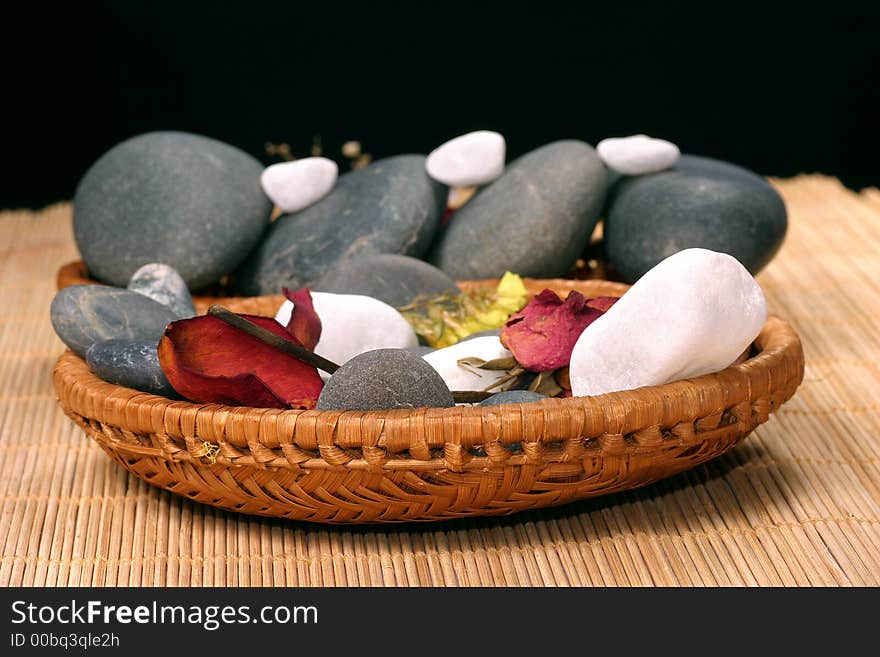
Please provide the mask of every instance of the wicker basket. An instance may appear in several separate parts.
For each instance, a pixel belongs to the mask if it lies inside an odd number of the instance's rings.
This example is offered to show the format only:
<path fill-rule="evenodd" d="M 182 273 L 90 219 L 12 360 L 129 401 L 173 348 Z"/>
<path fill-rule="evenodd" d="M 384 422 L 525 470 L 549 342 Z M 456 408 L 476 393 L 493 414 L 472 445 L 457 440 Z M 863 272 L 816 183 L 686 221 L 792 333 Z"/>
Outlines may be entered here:
<path fill-rule="evenodd" d="M 330 523 L 438 520 L 477 515 L 496 515 L 554 505 L 649 484 L 720 455 L 741 440 L 793 394 L 803 377 L 804 359 L 799 337 L 787 323 L 771 316 L 755 343 L 755 356 L 719 373 L 659 386 L 586 398 L 552 399 L 528 404 L 387 411 L 287 411 L 178 402 L 106 383 L 92 375 L 85 363 L 69 351 L 61 356 L 54 371 L 54 386 L 64 411 L 116 461 L 145 481 L 197 501 L 238 512 Z M 626 286 L 602 281 L 526 280 L 530 293 L 549 287 L 563 293 L 574 288 L 590 296 L 621 293 Z M 281 301 L 281 296 L 223 300 L 233 310 L 273 315 Z"/>

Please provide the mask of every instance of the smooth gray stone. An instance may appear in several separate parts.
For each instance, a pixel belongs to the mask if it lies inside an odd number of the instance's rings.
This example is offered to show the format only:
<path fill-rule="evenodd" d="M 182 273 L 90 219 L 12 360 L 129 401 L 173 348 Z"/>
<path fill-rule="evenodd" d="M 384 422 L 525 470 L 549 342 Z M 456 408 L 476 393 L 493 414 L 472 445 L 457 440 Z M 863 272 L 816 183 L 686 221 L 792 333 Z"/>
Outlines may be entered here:
<path fill-rule="evenodd" d="M 148 297 L 168 307 L 181 319 L 191 318 L 197 314 L 190 291 L 180 274 L 170 266 L 158 263 L 150 263 L 138 269 L 132 277 L 128 284 L 128 289 Z"/>
<path fill-rule="evenodd" d="M 296 213 L 282 215 L 270 227 L 265 237 L 236 274 L 234 283 L 239 293 L 247 295 L 276 294 L 284 286 L 295 288 L 312 285 L 326 272 L 340 263 L 366 255 L 397 254 L 421 257 L 429 248 L 445 207 L 447 188 L 429 178 L 425 172 L 425 157 L 420 155 L 401 155 L 376 161 L 366 168 L 351 171 L 342 175 L 331 193 L 313 205 Z"/>
<path fill-rule="evenodd" d="M 452 279 L 439 269 L 421 260 L 407 256 L 391 254 L 366 256 L 342 262 L 326 272 L 313 285 L 314 291 L 349 294 L 360 294 L 378 299 L 394 307 L 400 307 L 411 303 L 416 297 L 423 296 L 435 297 L 444 294 L 459 294 L 460 290 Z"/>
<path fill-rule="evenodd" d="M 167 325 L 179 319 L 170 309 L 147 297 L 129 290 L 97 285 L 77 285 L 62 289 L 55 296 L 51 304 L 50 315 L 53 328 L 58 336 L 73 352 L 82 357 L 93 343 L 114 339 L 140 340 L 149 341 L 157 345 Z"/>
<path fill-rule="evenodd" d="M 156 342 L 140 340 L 109 340 L 95 343 L 86 351 L 85 359 L 92 372 L 97 376 L 107 382 L 141 391 L 176 399 L 177 394 L 165 376 L 159 363 Z"/>
<path fill-rule="evenodd" d="M 613 192 L 604 225 L 604 244 L 607 259 L 627 281 L 632 283 L 665 258 L 685 248 L 699 247 L 730 254 L 736 258 L 754 275 L 766 266 L 781 246 L 787 229 L 787 215 L 783 199 L 763 178 L 747 170 L 725 162 L 694 156 L 683 156 L 674 168 L 658 173 L 620 179 Z"/>
<path fill-rule="evenodd" d="M 269 222 L 272 204 L 260 187 L 260 177 L 264 167 L 254 158 L 233 146 L 202 136 L 180 132 L 153 132 L 134 137 L 111 148 L 92 165 L 80 181 L 74 197 L 74 233 L 78 247 L 91 274 L 99 280 L 124 287 L 134 272 L 145 263 L 162 262 L 176 269 L 191 289 L 213 284 L 238 266 L 256 244 Z"/>
<path fill-rule="evenodd" d="M 418 355 L 403 349 L 380 349 L 358 355 L 341 366 L 325 385 L 317 402 L 317 408 L 321 410 L 377 410 L 406 409 L 426 407 L 450 407 L 454 405 L 452 395 L 440 375 Z"/>
<path fill-rule="evenodd" d="M 420 345 L 415 346 L 411 347 L 407 347 L 406 350 L 420 356 L 423 356 L 436 350 L 435 348 L 425 345 Z"/>
<path fill-rule="evenodd" d="M 492 406 L 501 404 L 522 403 L 526 403 L 540 401 L 547 398 L 546 396 L 536 392 L 525 390 L 512 390 L 502 392 L 494 395 L 479 403 L 478 406 Z"/>
<path fill-rule="evenodd" d="M 453 215 L 446 229 L 437 239 L 429 260 L 457 280 L 501 277 L 508 270 L 523 276 L 552 278 L 565 274 L 583 252 L 600 215 L 606 190 L 606 170 L 593 147 L 581 141 L 568 140 L 551 143 L 524 155 L 509 165 L 501 178 L 484 188 L 470 201 Z"/>

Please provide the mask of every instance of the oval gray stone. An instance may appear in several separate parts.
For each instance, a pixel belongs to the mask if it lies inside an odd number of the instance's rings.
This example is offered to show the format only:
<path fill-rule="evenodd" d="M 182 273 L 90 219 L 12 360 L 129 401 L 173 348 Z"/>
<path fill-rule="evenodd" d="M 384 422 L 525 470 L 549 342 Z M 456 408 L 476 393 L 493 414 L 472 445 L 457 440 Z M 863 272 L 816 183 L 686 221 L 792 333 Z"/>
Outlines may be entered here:
<path fill-rule="evenodd" d="M 425 157 L 420 155 L 401 155 L 376 161 L 366 168 L 351 171 L 341 176 L 332 192 L 317 203 L 297 213 L 282 215 L 270 227 L 265 237 L 235 275 L 235 286 L 239 293 L 247 295 L 277 294 L 283 285 L 294 288 L 310 285 L 339 263 L 365 255 L 398 254 L 421 257 L 429 248 L 445 205 L 447 188 L 432 180 L 425 174 Z"/>
<path fill-rule="evenodd" d="M 512 390 L 499 393 L 492 396 L 479 403 L 478 406 L 491 406 L 503 404 L 520 403 L 526 403 L 544 400 L 546 396 L 536 392 L 525 390 Z"/>
<path fill-rule="evenodd" d="M 56 333 L 65 345 L 80 357 L 84 357 L 87 350 L 93 343 L 112 339 L 145 340 L 157 345 L 167 325 L 179 319 L 170 309 L 147 297 L 129 290 L 97 285 L 77 285 L 62 289 L 55 295 L 50 308 L 51 322 Z"/>
<path fill-rule="evenodd" d="M 380 349 L 361 354 L 342 365 L 331 377 L 324 387 L 317 403 L 317 408 L 323 410 L 375 410 L 408 409 L 426 407 L 450 407 L 454 405 L 452 395 L 440 375 L 419 356 L 406 350 L 392 349 Z"/>
<path fill-rule="evenodd" d="M 729 254 L 736 258 L 754 275 L 766 266 L 781 246 L 787 227 L 787 215 L 783 199 L 763 178 L 747 170 L 725 162 L 694 156 L 683 156 L 674 168 L 659 173 L 620 179 L 613 192 L 604 225 L 604 244 L 607 258 L 624 279 L 632 283 L 665 258 L 684 249 L 698 247 Z"/>
<path fill-rule="evenodd" d="M 165 376 L 159 363 L 156 342 L 140 340 L 109 340 L 95 343 L 86 351 L 85 359 L 92 372 L 97 376 L 107 382 L 141 391 L 172 398 L 179 397 Z"/>
<path fill-rule="evenodd" d="M 434 297 L 443 294 L 459 294 L 460 290 L 452 279 L 439 269 L 421 260 L 407 256 L 391 254 L 382 254 L 361 257 L 339 263 L 318 279 L 313 286 L 313 290 L 325 292 L 366 295 L 380 300 L 394 307 L 400 307 L 410 303 L 417 297 L 422 296 Z"/>
<path fill-rule="evenodd" d="M 254 158 L 233 146 L 202 136 L 180 132 L 153 132 L 134 137 L 113 147 L 94 163 L 79 182 L 73 202 L 75 239 L 90 273 L 99 280 L 124 287 L 134 272 L 145 263 L 163 262 L 176 269 L 192 290 L 212 284 L 236 268 L 256 244 L 268 223 L 272 205 L 261 189 L 260 176 L 264 167 Z"/>
<path fill-rule="evenodd" d="M 456 280 L 500 277 L 508 270 L 523 276 L 536 277 L 557 277 L 566 273 L 584 250 L 601 212 L 606 189 L 606 170 L 593 147 L 581 141 L 570 140 L 551 143 L 524 155 L 508 166 L 503 176 L 482 190 L 453 216 L 445 231 L 437 239 L 430 260 Z"/>
<path fill-rule="evenodd" d="M 133 275 L 127 286 L 128 289 L 148 297 L 168 307 L 181 319 L 194 317 L 197 313 L 189 290 L 185 282 L 178 272 L 170 266 L 158 263 L 150 263 L 139 268 Z"/>

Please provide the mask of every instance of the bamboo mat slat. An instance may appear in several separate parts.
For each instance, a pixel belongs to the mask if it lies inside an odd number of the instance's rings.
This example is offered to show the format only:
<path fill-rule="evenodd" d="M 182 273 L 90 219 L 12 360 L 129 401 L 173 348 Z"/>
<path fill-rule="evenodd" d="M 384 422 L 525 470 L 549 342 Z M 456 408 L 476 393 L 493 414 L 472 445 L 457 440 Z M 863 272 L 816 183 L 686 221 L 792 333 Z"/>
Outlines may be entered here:
<path fill-rule="evenodd" d="M 52 332 L 47 316 L 58 265 L 76 258 L 67 203 L 37 211 L 0 212 L 0 586 L 119 585 L 178 586 L 279 585 L 379 586 L 804 585 L 880 585 L 880 190 L 849 191 L 832 177 L 804 176 L 774 182 L 789 206 L 790 230 L 780 254 L 759 277 L 772 312 L 792 321 L 802 337 L 806 355 L 806 377 L 797 395 L 735 450 L 706 465 L 643 489 L 501 519 L 471 519 L 441 524 L 368 527 L 327 527 L 226 513 L 153 488 L 118 468 L 63 415 L 54 399 L 50 372 L 62 346 Z"/>

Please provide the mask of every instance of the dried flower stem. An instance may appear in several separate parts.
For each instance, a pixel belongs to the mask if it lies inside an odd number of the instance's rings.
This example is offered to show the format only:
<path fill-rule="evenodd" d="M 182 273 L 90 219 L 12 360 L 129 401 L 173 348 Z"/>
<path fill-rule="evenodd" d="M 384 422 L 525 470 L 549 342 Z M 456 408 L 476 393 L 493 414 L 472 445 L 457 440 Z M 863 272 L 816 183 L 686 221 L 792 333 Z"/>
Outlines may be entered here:
<path fill-rule="evenodd" d="M 452 391 L 453 399 L 455 403 L 478 403 L 494 395 L 495 393 L 480 391 Z"/>
<path fill-rule="evenodd" d="M 207 313 L 261 341 L 301 360 L 325 372 L 332 374 L 339 369 L 339 365 L 283 338 L 217 304 L 213 304 L 208 309 Z M 492 394 L 480 391 L 452 391 L 453 400 L 457 403 L 473 403 L 483 401 Z"/>
<path fill-rule="evenodd" d="M 209 307 L 207 313 L 261 341 L 301 360 L 331 375 L 339 369 L 339 365 L 283 338 L 260 326 L 238 315 L 219 305 L 215 304 Z"/>

